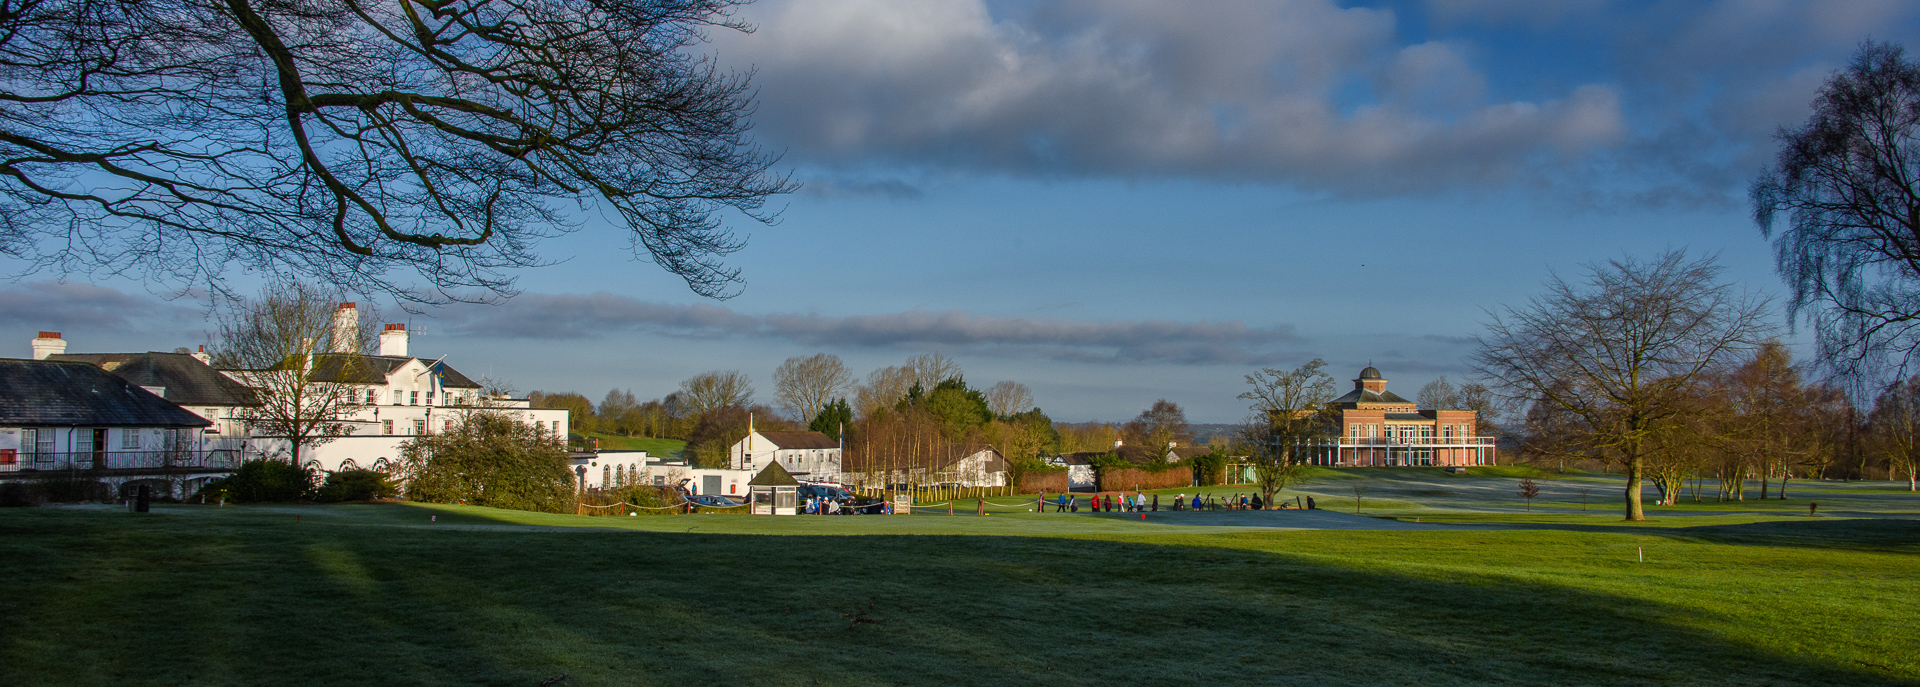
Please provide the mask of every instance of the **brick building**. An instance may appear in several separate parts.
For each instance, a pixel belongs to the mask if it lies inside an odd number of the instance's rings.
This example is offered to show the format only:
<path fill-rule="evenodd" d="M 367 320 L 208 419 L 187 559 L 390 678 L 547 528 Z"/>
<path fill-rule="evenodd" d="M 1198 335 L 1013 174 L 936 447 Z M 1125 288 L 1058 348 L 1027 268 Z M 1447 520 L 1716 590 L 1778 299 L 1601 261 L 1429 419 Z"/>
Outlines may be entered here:
<path fill-rule="evenodd" d="M 1493 437 L 1476 436 L 1477 414 L 1471 410 L 1419 409 L 1416 403 L 1401 397 L 1386 389 L 1387 381 L 1376 368 L 1369 366 L 1362 370 L 1352 390 L 1329 404 L 1339 413 L 1338 438 L 1313 450 L 1309 460 L 1310 464 L 1344 467 L 1402 466 L 1466 466 L 1495 464 L 1495 441 Z"/>

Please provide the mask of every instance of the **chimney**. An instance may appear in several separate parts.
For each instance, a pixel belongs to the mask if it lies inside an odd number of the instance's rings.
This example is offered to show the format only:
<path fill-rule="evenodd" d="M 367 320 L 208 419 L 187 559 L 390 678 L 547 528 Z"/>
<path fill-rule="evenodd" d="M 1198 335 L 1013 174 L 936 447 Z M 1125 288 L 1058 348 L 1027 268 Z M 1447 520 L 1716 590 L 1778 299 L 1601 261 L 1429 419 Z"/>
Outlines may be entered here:
<path fill-rule="evenodd" d="M 199 345 L 197 351 L 190 355 L 204 364 L 210 364 L 210 355 L 205 350 L 204 345 Z"/>
<path fill-rule="evenodd" d="M 340 304 L 333 317 L 333 332 L 332 353 L 358 353 L 358 331 L 359 321 L 356 303 L 344 302 Z"/>
<path fill-rule="evenodd" d="M 44 360 L 53 355 L 64 353 L 68 343 L 61 338 L 61 333 L 55 332 L 40 331 L 37 338 L 32 341 L 32 354 L 34 360 Z"/>
<path fill-rule="evenodd" d="M 408 334 L 405 324 L 386 324 L 380 336 L 380 348 L 379 352 L 380 356 L 408 357 Z"/>

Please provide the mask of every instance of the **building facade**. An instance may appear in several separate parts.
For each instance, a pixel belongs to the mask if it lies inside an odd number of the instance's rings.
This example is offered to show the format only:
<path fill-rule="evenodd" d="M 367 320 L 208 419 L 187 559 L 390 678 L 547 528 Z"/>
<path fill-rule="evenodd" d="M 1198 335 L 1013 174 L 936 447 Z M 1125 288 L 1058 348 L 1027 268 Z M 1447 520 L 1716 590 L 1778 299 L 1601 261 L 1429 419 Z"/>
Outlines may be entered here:
<path fill-rule="evenodd" d="M 1419 409 L 1417 405 L 1387 390 L 1387 381 L 1375 367 L 1367 366 L 1354 381 L 1354 389 L 1329 404 L 1338 412 L 1337 439 L 1307 448 L 1309 464 L 1338 467 L 1425 466 L 1459 467 L 1497 464 L 1495 437 L 1477 435 L 1477 413 L 1471 410 Z"/>
<path fill-rule="evenodd" d="M 208 479 L 226 474 L 239 464 L 236 456 L 200 450 L 198 436 L 213 423 L 90 363 L 43 360 L 0 359 L 0 481 L 29 478 L 65 471 L 82 471 L 86 478 L 117 490 L 122 497 L 133 486 L 151 485 L 156 496 L 180 498 L 192 493 Z"/>
<path fill-rule="evenodd" d="M 839 442 L 821 432 L 764 432 L 753 430 L 750 425 L 748 435 L 729 448 L 729 469 L 757 474 L 771 463 L 779 463 L 785 471 L 799 481 L 826 482 L 843 482 L 843 451 Z"/>

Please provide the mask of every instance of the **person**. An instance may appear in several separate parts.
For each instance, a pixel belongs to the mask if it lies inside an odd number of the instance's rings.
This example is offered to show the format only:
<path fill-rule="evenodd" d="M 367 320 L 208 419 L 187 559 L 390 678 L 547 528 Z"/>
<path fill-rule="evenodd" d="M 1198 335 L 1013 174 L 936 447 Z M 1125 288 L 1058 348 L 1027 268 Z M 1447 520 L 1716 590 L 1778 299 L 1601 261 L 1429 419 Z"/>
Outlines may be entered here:
<path fill-rule="evenodd" d="M 1078 499 L 1077 495 L 1072 497 L 1069 502 L 1070 504 L 1070 512 L 1077 513 L 1079 508 L 1078 503 Z"/>
<path fill-rule="evenodd" d="M 1308 496 L 1306 499 L 1306 508 L 1310 510 L 1318 508 L 1312 496 Z"/>
<path fill-rule="evenodd" d="M 1148 496 L 1144 493 L 1139 493 L 1136 497 L 1136 512 L 1143 513 L 1147 511 L 1148 501 Z"/>
<path fill-rule="evenodd" d="M 1192 502 L 1192 508 L 1197 511 L 1202 509 L 1203 506 L 1201 493 L 1196 493 Z"/>
<path fill-rule="evenodd" d="M 1260 495 L 1256 494 L 1252 496 L 1251 505 L 1251 510 L 1263 510 L 1263 500 Z"/>
<path fill-rule="evenodd" d="M 1067 506 L 1067 502 L 1068 496 L 1064 493 L 1060 493 L 1058 497 L 1056 512 L 1066 512 Z"/>
<path fill-rule="evenodd" d="M 1154 494 L 1151 501 L 1151 508 L 1153 512 L 1157 512 L 1159 507 L 1158 498 L 1159 494 Z"/>
<path fill-rule="evenodd" d="M 840 502 L 836 500 L 829 500 L 827 503 L 828 514 L 837 515 L 841 513 Z"/>
<path fill-rule="evenodd" d="M 1179 511 L 1184 503 L 1186 499 L 1184 492 L 1177 494 L 1172 504 L 1172 510 Z"/>
<path fill-rule="evenodd" d="M 1101 512 L 1104 505 L 1103 495 L 1096 492 L 1090 499 L 1091 510 L 1094 512 Z"/>
<path fill-rule="evenodd" d="M 1243 510 L 1247 509 L 1248 505 L 1248 499 L 1245 494 L 1241 494 L 1238 499 L 1239 509 Z"/>

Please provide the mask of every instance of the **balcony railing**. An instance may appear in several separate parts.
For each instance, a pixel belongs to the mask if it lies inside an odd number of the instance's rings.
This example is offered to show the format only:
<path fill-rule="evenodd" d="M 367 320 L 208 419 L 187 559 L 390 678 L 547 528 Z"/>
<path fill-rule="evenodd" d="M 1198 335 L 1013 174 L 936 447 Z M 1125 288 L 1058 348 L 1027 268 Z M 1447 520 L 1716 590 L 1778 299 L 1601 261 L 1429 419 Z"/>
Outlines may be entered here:
<path fill-rule="evenodd" d="M 15 473 L 42 470 L 88 469 L 133 472 L 191 472 L 229 470 L 236 469 L 241 461 L 241 451 L 229 449 L 197 450 L 181 449 L 130 450 L 17 453 L 11 463 L 0 461 L 0 473 Z"/>
<path fill-rule="evenodd" d="M 1416 448 L 1494 446 L 1497 438 L 1489 436 L 1457 436 L 1455 437 L 1409 437 L 1405 438 L 1365 437 L 1339 437 L 1338 442 L 1339 447 L 1411 447 Z"/>

